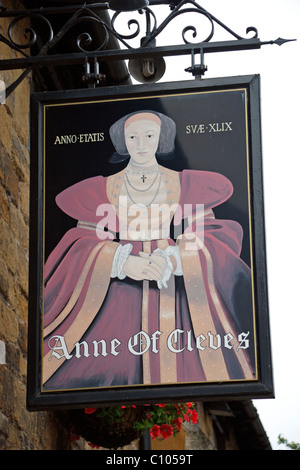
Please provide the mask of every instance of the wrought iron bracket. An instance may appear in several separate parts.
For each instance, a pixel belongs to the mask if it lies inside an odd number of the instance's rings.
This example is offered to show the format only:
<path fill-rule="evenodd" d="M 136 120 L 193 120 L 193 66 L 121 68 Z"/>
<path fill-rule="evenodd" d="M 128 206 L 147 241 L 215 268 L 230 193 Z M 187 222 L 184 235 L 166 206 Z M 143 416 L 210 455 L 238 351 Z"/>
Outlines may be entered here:
<path fill-rule="evenodd" d="M 82 81 L 87 84 L 88 87 L 95 87 L 105 81 L 105 75 L 101 73 L 100 72 L 99 68 L 99 64 L 97 60 L 97 57 L 94 57 L 93 64 L 94 70 L 95 71 L 91 72 L 91 66 L 88 57 L 86 57 L 85 60 L 84 73 L 82 77 Z"/>
<path fill-rule="evenodd" d="M 281 45 L 292 40 L 279 38 L 275 40 L 263 42 L 258 38 L 258 30 L 254 27 L 247 27 L 246 36 L 252 33 L 252 37 L 243 37 L 239 35 L 202 7 L 194 0 L 149 0 L 149 6 L 133 13 L 139 17 L 130 19 L 127 23 L 130 34 L 118 32 L 116 24 L 122 17 L 122 12 L 110 12 L 108 3 L 94 3 L 8 11 L 0 4 L 0 21 L 8 18 L 9 22 L 6 36 L 0 33 L 0 41 L 9 48 L 19 53 L 19 57 L 0 60 L 0 71 L 19 69 L 23 71 L 16 81 L 6 88 L 5 95 L 9 96 L 28 74 L 37 67 L 64 66 L 75 64 L 84 64 L 83 82 L 88 86 L 100 86 L 104 81 L 104 74 L 100 73 L 100 64 L 104 62 L 130 60 L 148 61 L 146 69 L 150 75 L 155 73 L 154 61 L 168 56 L 191 55 L 191 67 L 184 69 L 200 80 L 208 68 L 204 65 L 204 54 L 208 53 L 255 49 L 268 44 Z M 156 46 L 156 38 L 165 30 L 176 17 L 186 15 L 191 12 L 197 25 L 187 25 L 182 30 L 182 44 L 162 47 Z M 61 53 L 63 42 L 67 35 L 72 30 L 76 31 L 75 49 L 71 52 Z M 200 41 L 192 42 L 186 38 L 190 33 L 195 40 L 201 30 L 198 24 L 200 20 L 206 22 L 210 30 L 207 36 Z M 154 10 L 162 4 L 170 6 L 170 12 L 159 25 Z M 231 40 L 212 42 L 216 25 L 229 34 Z M 14 38 L 14 29 L 24 22 L 28 22 L 24 27 L 24 43 L 19 43 Z M 97 38 L 93 37 L 89 29 L 78 34 L 78 26 L 85 27 L 92 26 L 92 32 L 98 31 Z M 142 36 L 138 46 L 133 47 L 130 42 Z M 109 48 L 111 37 L 120 47 Z M 200 64 L 195 64 L 195 55 L 200 52 Z M 57 16 L 60 15 L 59 28 L 55 27 Z M 56 53 L 55 47 L 60 44 L 60 53 Z M 141 25 L 144 20 L 144 30 L 142 34 Z M 157 81 L 156 76 L 149 78 L 153 81 Z M 92 73 L 90 60 L 94 68 Z"/>
<path fill-rule="evenodd" d="M 201 60 L 200 64 L 195 64 L 195 57 L 196 51 L 192 49 L 192 60 L 191 67 L 190 67 L 184 70 L 193 74 L 192 75 L 196 78 L 201 79 L 207 70 L 207 66 L 204 63 L 204 55 L 203 48 L 200 48 L 200 56 Z"/>

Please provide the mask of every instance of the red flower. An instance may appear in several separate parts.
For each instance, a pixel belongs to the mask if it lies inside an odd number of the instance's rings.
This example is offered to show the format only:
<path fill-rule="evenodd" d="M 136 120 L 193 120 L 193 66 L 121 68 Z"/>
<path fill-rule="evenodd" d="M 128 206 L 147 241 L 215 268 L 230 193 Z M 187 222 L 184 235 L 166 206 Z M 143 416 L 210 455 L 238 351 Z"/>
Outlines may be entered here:
<path fill-rule="evenodd" d="M 93 448 L 100 449 L 100 446 L 98 445 L 96 445 L 90 442 L 88 442 L 88 445 Z"/>
<path fill-rule="evenodd" d="M 159 426 L 155 424 L 150 430 L 150 434 L 152 438 L 152 440 L 158 437 L 160 433 L 160 426 Z"/>
<path fill-rule="evenodd" d="M 81 435 L 80 437 L 80 435 L 71 433 L 70 436 L 70 443 L 71 443 L 77 440 L 80 440 Z"/>
<path fill-rule="evenodd" d="M 196 410 L 193 410 L 191 414 L 191 419 L 192 423 L 195 423 L 193 424 L 197 423 L 198 419 L 198 412 L 197 414 Z"/>
<path fill-rule="evenodd" d="M 173 435 L 173 427 L 171 425 L 167 424 L 162 424 L 160 428 L 160 433 L 163 438 L 164 439 L 165 439 Z"/>
<path fill-rule="evenodd" d="M 90 414 L 94 413 L 97 409 L 98 408 L 85 408 L 85 414 Z"/>
<path fill-rule="evenodd" d="M 125 409 L 127 407 L 123 405 L 122 404 L 121 409 Z"/>
<path fill-rule="evenodd" d="M 161 407 L 159 408 L 163 408 L 168 405 L 166 404 L 158 404 L 155 406 Z"/>
<path fill-rule="evenodd" d="M 182 422 L 183 421 L 182 418 L 175 418 L 172 422 L 173 425 L 177 428 L 178 432 L 181 430 Z"/>

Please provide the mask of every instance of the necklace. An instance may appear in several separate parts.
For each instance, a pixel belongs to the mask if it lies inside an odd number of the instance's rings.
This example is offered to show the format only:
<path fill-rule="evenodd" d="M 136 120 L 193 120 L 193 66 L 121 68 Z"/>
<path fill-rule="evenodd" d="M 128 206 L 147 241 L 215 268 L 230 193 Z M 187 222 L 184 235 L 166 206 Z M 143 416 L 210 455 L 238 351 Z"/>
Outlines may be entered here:
<path fill-rule="evenodd" d="M 144 166 L 138 165 L 131 161 L 130 162 L 125 171 L 131 174 L 139 175 L 142 173 L 144 176 L 145 174 L 147 175 L 151 174 L 156 173 L 158 168 L 158 164 L 156 163 L 155 163 L 148 167 L 144 167 Z"/>
<path fill-rule="evenodd" d="M 134 186 L 132 184 L 129 179 L 127 172 L 125 173 L 126 179 L 130 187 L 134 190 L 140 192 L 145 192 L 150 190 L 153 186 L 157 178 L 159 173 L 159 169 L 157 169 L 157 171 L 153 181 L 150 185 L 150 186 L 144 189 L 137 188 Z M 143 184 L 146 177 L 144 175 L 140 178 L 143 180 Z"/>
<path fill-rule="evenodd" d="M 141 207 L 145 206 L 148 207 L 152 205 L 152 204 L 155 200 L 158 194 L 160 188 L 161 180 L 161 176 L 160 174 L 159 183 L 157 189 L 153 198 L 148 204 L 143 204 L 135 202 L 129 191 L 126 180 L 124 180 L 126 190 L 129 197 L 133 204 L 134 204 Z M 155 179 L 156 181 L 156 178 Z"/>

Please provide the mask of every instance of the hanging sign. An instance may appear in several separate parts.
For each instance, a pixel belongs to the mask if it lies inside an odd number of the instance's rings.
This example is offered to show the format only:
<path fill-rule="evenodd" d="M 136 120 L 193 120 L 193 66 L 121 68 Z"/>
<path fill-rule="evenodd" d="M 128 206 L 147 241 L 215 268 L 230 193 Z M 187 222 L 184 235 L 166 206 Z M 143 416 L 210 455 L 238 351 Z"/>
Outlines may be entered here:
<path fill-rule="evenodd" d="M 70 93 L 51 92 L 33 95 L 31 103 L 31 222 L 28 405 L 29 409 L 96 404 L 143 403 L 190 398 L 265 397 L 273 395 L 267 298 L 261 160 L 259 75 L 199 81 L 74 91 Z"/>

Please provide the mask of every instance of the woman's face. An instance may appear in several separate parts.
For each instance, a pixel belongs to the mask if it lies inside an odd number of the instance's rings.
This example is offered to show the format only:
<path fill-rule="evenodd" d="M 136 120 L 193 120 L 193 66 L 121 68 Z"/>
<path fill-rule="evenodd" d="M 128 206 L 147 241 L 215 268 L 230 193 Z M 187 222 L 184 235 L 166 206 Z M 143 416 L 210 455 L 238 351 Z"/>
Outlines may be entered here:
<path fill-rule="evenodd" d="M 160 125 L 157 123 L 149 119 L 143 119 L 130 123 L 125 129 L 125 143 L 130 156 L 136 164 L 146 164 L 153 160 L 158 147 L 160 132 Z"/>

